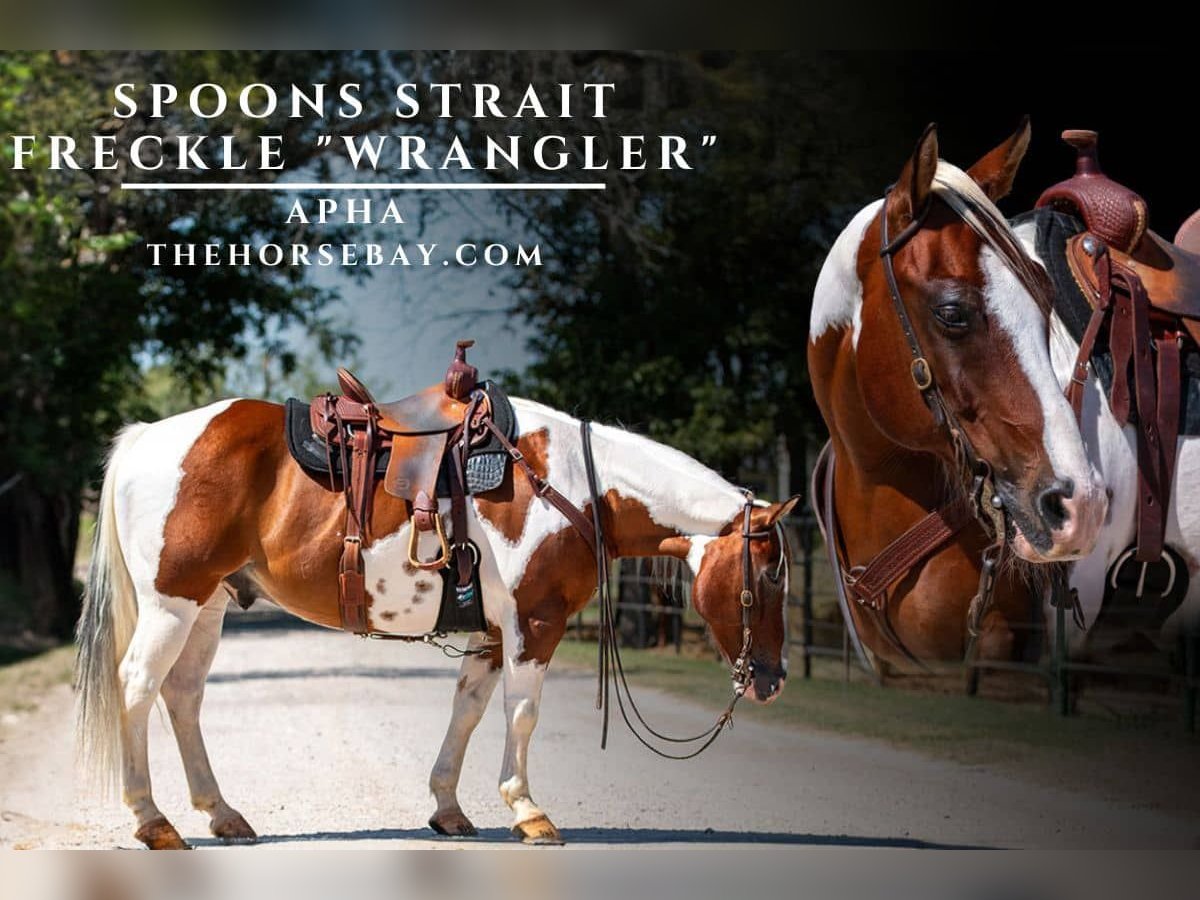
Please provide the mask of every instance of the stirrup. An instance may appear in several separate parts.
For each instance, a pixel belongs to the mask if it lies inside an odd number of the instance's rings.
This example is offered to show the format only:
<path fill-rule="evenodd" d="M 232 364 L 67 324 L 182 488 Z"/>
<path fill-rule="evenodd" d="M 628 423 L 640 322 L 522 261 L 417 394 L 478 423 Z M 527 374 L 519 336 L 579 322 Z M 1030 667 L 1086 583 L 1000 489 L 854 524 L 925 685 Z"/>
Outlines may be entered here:
<path fill-rule="evenodd" d="M 414 522 L 410 534 L 408 549 L 409 563 L 418 569 L 427 570 L 437 570 L 443 568 L 449 564 L 451 555 L 450 547 L 445 534 L 441 514 L 434 512 L 435 534 L 440 542 L 441 554 L 437 559 L 426 562 L 421 561 L 417 554 L 419 546 L 419 531 Z"/>

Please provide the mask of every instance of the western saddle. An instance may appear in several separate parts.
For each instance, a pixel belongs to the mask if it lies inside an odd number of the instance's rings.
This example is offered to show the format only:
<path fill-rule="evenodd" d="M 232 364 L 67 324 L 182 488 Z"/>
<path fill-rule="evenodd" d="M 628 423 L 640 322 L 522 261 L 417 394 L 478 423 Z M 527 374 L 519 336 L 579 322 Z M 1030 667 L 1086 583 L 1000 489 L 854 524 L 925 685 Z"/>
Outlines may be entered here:
<path fill-rule="evenodd" d="M 1063 139 L 1078 152 L 1075 175 L 1043 192 L 1036 206 L 1050 207 L 1079 217 L 1085 229 L 1067 241 L 1066 256 L 1072 275 L 1093 311 L 1083 335 L 1067 396 L 1079 418 L 1090 361 L 1102 332 L 1107 332 L 1114 372 L 1109 404 L 1120 425 L 1136 424 L 1139 479 L 1136 561 L 1143 564 L 1157 562 L 1163 555 L 1164 535 L 1174 473 L 1182 394 L 1181 354 L 1200 343 L 1200 211 L 1181 226 L 1173 245 L 1149 230 L 1146 202 L 1138 194 L 1104 176 L 1098 161 L 1096 132 L 1076 130 L 1063 132 Z"/>
<path fill-rule="evenodd" d="M 408 546 L 409 564 L 424 570 L 448 570 L 452 564 L 458 587 L 468 591 L 475 575 L 475 560 L 467 543 L 465 465 L 470 446 L 490 434 L 491 414 L 489 394 L 477 389 L 478 371 L 466 362 L 466 352 L 474 341 L 459 341 L 443 382 L 399 401 L 380 404 L 355 376 L 343 367 L 336 372 L 343 395 L 325 394 L 314 399 L 309 409 L 313 434 L 324 441 L 333 488 L 334 455 L 339 456 L 342 486 L 347 508 L 339 573 L 340 612 L 344 628 L 357 634 L 370 633 L 361 547 L 369 535 L 378 460 L 383 451 L 391 451 L 382 483 L 386 492 L 411 504 L 412 529 Z M 453 545 L 447 535 L 438 507 L 437 486 L 443 462 L 447 460 Z M 438 543 L 437 556 L 427 559 L 419 557 L 420 534 L 435 533 Z"/>
<path fill-rule="evenodd" d="M 466 352 L 475 342 L 459 341 L 443 382 L 398 401 L 379 404 L 361 381 L 343 367 L 336 372 L 342 395 L 323 394 L 307 405 L 307 421 L 326 456 L 321 467 L 296 443 L 289 424 L 289 448 L 303 469 L 328 475 L 330 489 L 344 493 L 346 516 L 339 570 L 339 606 L 343 629 L 360 635 L 424 640 L 447 631 L 486 631 L 478 573 L 479 551 L 468 539 L 467 495 L 499 488 L 511 460 L 529 482 L 536 494 L 561 512 L 591 547 L 597 544 L 593 521 L 535 472 L 514 443 L 516 431 L 512 408 L 502 391 L 490 382 L 480 382 L 477 369 L 466 361 Z M 410 504 L 412 526 L 407 547 L 408 563 L 420 570 L 439 571 L 443 579 L 442 605 L 434 634 L 415 637 L 373 633 L 368 617 L 362 544 L 370 541 L 372 502 L 380 481 L 385 492 Z M 422 558 L 419 545 L 422 534 L 435 534 L 439 550 L 433 558 Z M 444 526 L 438 503 L 439 494 L 450 501 L 450 533 Z M 303 416 L 304 404 L 290 400 Z"/>

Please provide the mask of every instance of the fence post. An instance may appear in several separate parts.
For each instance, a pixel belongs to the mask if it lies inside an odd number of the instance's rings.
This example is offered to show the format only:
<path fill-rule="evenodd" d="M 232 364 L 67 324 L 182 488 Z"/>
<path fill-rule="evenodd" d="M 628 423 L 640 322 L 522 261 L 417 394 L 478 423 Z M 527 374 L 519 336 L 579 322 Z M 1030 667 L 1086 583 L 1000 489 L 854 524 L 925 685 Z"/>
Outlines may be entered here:
<path fill-rule="evenodd" d="M 1056 630 L 1053 656 L 1054 680 L 1058 711 L 1061 716 L 1068 716 L 1070 712 L 1069 681 L 1069 670 L 1067 660 L 1066 613 L 1067 596 L 1059 595 L 1056 607 Z"/>

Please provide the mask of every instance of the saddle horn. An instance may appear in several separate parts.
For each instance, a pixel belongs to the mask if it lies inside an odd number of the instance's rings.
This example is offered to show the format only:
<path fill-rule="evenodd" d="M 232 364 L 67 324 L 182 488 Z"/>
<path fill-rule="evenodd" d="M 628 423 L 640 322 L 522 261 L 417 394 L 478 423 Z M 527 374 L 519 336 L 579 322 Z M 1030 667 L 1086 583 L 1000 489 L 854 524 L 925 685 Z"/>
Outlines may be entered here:
<path fill-rule="evenodd" d="M 459 340 L 456 345 L 455 356 L 447 370 L 444 381 L 445 391 L 452 398 L 461 402 L 466 402 L 477 385 L 478 379 L 478 369 L 466 362 L 466 351 L 474 345 L 474 340 Z"/>

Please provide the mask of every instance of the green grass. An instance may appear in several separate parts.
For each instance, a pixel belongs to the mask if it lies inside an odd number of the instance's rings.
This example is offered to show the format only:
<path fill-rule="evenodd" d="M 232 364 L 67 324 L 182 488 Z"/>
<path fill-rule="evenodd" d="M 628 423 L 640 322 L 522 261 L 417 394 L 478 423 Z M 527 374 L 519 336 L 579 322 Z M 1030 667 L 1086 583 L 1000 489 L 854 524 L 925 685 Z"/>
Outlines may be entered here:
<path fill-rule="evenodd" d="M 892 744 L 967 763 L 1009 762 L 1039 756 L 1054 760 L 1088 754 L 1096 748 L 1127 744 L 1141 752 L 1143 743 L 1168 744 L 1186 750 L 1197 746 L 1178 723 L 1146 721 L 1133 730 L 1116 722 L 1094 717 L 1058 717 L 1045 704 L 1003 702 L 982 698 L 879 687 L 867 681 L 842 681 L 840 664 L 814 660 L 814 678 L 806 680 L 794 673 L 778 701 L 766 707 L 743 701 L 736 710 L 735 720 L 779 723 L 886 741 Z M 631 683 L 665 691 L 719 711 L 728 702 L 730 687 L 727 669 L 713 660 L 677 655 L 671 650 L 623 650 L 622 655 Z M 596 645 L 567 639 L 560 645 L 554 659 L 565 665 L 596 670 Z"/>
<path fill-rule="evenodd" d="M 41 699 L 50 688 L 71 683 L 75 656 L 74 645 L 65 645 L 30 655 L 26 652 L 6 647 L 0 647 L 0 713 L 21 712 L 30 712 L 37 709 Z"/>

